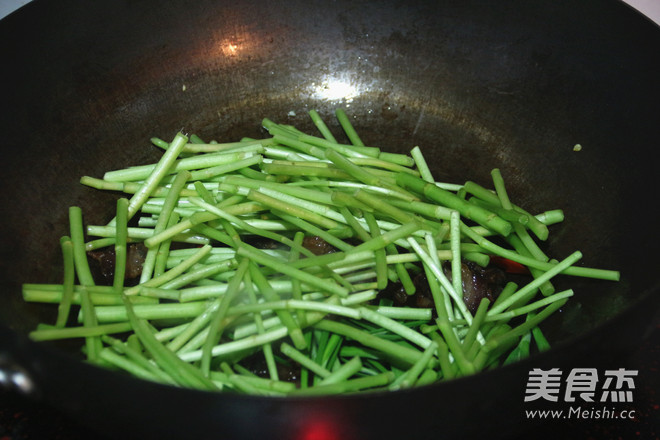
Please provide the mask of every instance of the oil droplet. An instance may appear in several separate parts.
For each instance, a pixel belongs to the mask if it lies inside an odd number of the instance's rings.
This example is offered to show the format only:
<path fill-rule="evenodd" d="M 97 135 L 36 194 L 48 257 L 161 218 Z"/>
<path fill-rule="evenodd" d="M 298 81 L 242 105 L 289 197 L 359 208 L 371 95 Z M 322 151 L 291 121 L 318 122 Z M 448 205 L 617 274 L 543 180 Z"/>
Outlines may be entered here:
<path fill-rule="evenodd" d="M 395 119 L 398 117 L 398 113 L 396 111 L 389 103 L 386 103 L 382 105 L 381 110 L 381 117 L 386 120 L 390 121 Z"/>

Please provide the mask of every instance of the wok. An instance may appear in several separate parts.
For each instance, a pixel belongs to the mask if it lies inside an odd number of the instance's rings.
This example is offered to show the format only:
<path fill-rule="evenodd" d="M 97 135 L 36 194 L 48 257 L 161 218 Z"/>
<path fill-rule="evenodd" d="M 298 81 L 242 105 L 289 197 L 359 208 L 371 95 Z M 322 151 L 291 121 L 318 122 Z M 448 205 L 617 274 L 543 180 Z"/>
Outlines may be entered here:
<path fill-rule="evenodd" d="M 525 428 L 523 395 L 530 368 L 620 368 L 649 329 L 658 306 L 659 284 L 655 256 L 660 245 L 655 152 L 660 132 L 660 29 L 615 0 L 389 1 L 217 1 L 205 0 L 35 1 L 0 22 L 0 78 L 4 109 L 0 116 L 3 152 L 0 334 L 3 367 L 28 377 L 33 398 L 52 404 L 104 434 L 144 438 L 386 438 L 415 434 L 422 438 L 511 435 Z M 492 167 L 501 168 L 513 200 L 532 211 L 562 207 L 568 218 L 553 230 L 545 248 L 558 259 L 579 248 L 585 265 L 622 270 L 621 283 L 563 278 L 578 294 L 545 327 L 554 348 L 512 365 L 457 380 L 397 393 L 296 399 L 277 399 L 205 393 L 152 384 L 83 364 L 76 355 L 52 344 L 33 344 L 25 336 L 39 321 L 53 319 L 52 309 L 22 303 L 19 290 L 22 282 L 61 282 L 58 237 L 66 233 L 68 205 L 82 206 L 88 223 L 108 221 L 113 197 L 78 185 L 81 175 L 101 176 L 104 171 L 152 161 L 159 155 L 149 144 L 150 136 L 170 137 L 181 128 L 207 139 L 229 140 L 263 134 L 259 123 L 264 116 L 312 131 L 306 112 L 316 108 L 336 132 L 332 110 L 345 107 L 365 143 L 400 153 L 420 144 L 438 180 L 461 182 L 470 179 L 488 186 Z"/>

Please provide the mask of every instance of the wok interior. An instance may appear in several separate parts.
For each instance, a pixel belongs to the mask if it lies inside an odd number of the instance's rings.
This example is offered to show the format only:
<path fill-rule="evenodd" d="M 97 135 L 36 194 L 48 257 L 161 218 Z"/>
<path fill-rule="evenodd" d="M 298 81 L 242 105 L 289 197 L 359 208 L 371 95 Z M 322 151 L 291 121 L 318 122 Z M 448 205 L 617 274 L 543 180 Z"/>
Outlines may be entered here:
<path fill-rule="evenodd" d="M 106 17 L 110 26 L 96 26 L 73 15 L 66 32 L 58 34 L 47 17 L 49 4 L 39 4 L 42 14 L 31 17 L 42 32 L 9 49 L 20 61 L 13 72 L 3 73 L 15 111 L 2 119 L 3 142 L 11 147 L 1 202 L 9 208 L 2 221 L 4 293 L 0 298 L 3 322 L 22 333 L 31 330 L 42 320 L 53 320 L 54 308 L 24 304 L 19 293 L 23 282 L 62 282 L 58 238 L 68 232 L 67 210 L 70 205 L 82 206 L 86 223 L 100 224 L 111 219 L 115 196 L 82 187 L 77 181 L 81 175 L 101 177 L 105 171 L 157 160 L 159 153 L 149 142 L 150 137 L 172 138 L 179 129 L 221 142 L 266 135 L 259 125 L 263 116 L 315 133 L 306 112 L 316 108 L 335 133 L 340 134 L 332 110 L 344 107 L 365 144 L 403 153 L 419 144 L 437 180 L 460 183 L 470 179 L 489 187 L 491 168 L 501 168 L 512 200 L 532 212 L 560 208 L 566 213 L 565 223 L 551 227 L 550 239 L 542 245 L 551 257 L 562 259 L 575 249 L 584 252 L 583 265 L 622 270 L 621 283 L 562 277 L 556 285 L 574 288 L 576 295 L 546 326 L 552 341 L 564 341 L 600 325 L 658 285 L 647 258 L 658 243 L 657 227 L 630 214 L 641 209 L 651 217 L 658 212 L 639 188 L 655 188 L 647 112 L 654 104 L 643 85 L 652 77 L 642 52 L 631 56 L 629 44 L 608 36 L 636 22 L 617 19 L 615 4 L 607 6 L 605 22 L 584 21 L 579 9 L 572 14 L 551 5 L 526 6 L 524 2 L 505 2 L 496 10 L 469 15 L 466 6 L 429 2 L 352 5 L 344 4 L 327 16 L 313 5 L 292 2 L 277 7 L 256 1 L 239 8 L 208 1 L 184 8 L 175 1 L 154 11 L 143 4 L 118 6 L 100 5 L 92 17 Z M 21 23 L 18 17 L 3 23 L 2 38 Z M 593 50 L 589 39 L 601 41 L 615 56 Z M 635 155 L 621 146 L 634 143 Z"/>

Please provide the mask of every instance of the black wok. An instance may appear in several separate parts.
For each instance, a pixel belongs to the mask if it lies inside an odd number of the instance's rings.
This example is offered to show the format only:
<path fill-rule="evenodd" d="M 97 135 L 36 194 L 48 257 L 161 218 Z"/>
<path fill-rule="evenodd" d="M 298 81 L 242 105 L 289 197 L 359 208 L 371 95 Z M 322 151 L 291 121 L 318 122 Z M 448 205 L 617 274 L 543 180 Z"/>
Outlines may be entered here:
<path fill-rule="evenodd" d="M 302 438 L 318 431 L 340 438 L 409 438 L 411 426 L 420 438 L 481 436 L 504 437 L 524 429 L 524 387 L 530 368 L 620 368 L 652 324 L 659 293 L 656 256 L 660 243 L 656 152 L 660 133 L 660 28 L 615 0 L 389 1 L 223 1 L 200 0 L 36 1 L 0 22 L 2 183 L 0 337 L 3 368 L 23 371 L 32 383 L 32 396 L 54 405 L 103 433 L 144 438 Z M 52 345 L 30 343 L 25 335 L 41 321 L 53 319 L 52 309 L 23 304 L 19 291 L 22 282 L 61 282 L 58 238 L 67 232 L 67 208 L 74 204 L 84 207 L 87 222 L 107 221 L 114 197 L 78 185 L 81 175 L 101 176 L 105 170 L 153 161 L 158 154 L 149 144 L 150 136 L 170 137 L 181 128 L 206 138 L 229 140 L 248 135 L 259 136 L 263 116 L 311 130 L 306 111 L 317 109 L 330 124 L 333 109 L 345 107 L 365 143 L 395 152 L 421 145 L 438 179 L 460 183 L 470 178 L 488 186 L 490 169 L 498 166 L 507 180 L 511 197 L 531 211 L 564 208 L 567 220 L 553 229 L 547 251 L 559 259 L 577 248 L 584 253 L 584 265 L 621 270 L 621 283 L 563 278 L 578 294 L 545 327 L 555 348 L 524 361 L 467 378 L 410 391 L 386 394 L 304 399 L 270 399 L 188 391 L 143 382 L 81 363 L 77 355 Z"/>

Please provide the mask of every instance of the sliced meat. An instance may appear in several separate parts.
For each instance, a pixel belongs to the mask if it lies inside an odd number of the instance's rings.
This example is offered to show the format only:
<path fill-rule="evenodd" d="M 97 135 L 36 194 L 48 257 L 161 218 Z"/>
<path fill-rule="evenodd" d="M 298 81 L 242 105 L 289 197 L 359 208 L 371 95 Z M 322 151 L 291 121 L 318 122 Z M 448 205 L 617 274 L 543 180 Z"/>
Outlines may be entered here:
<path fill-rule="evenodd" d="M 112 284 L 114 278 L 116 254 L 113 246 L 110 246 L 96 250 L 87 252 L 88 258 L 90 262 L 90 267 L 97 282 L 101 284 Z M 141 243 L 130 243 L 127 247 L 127 257 L 125 279 L 128 282 L 136 280 L 142 274 L 142 269 L 147 253 L 147 248 Z"/>
<path fill-rule="evenodd" d="M 484 268 L 470 261 L 463 261 L 461 265 L 461 273 L 463 293 L 463 299 L 468 309 L 474 314 L 482 298 L 487 297 L 492 302 L 496 299 L 506 282 L 505 272 L 496 267 L 488 267 Z M 379 298 L 389 298 L 396 306 L 403 306 L 425 308 L 435 308 L 432 294 L 425 274 L 422 272 L 412 277 L 417 291 L 412 295 L 408 295 L 400 283 L 392 283 L 379 294 Z M 450 263 L 445 263 L 443 267 L 445 275 L 451 280 L 452 276 Z"/>
<path fill-rule="evenodd" d="M 505 273 L 497 267 L 488 267 L 484 268 L 472 262 L 464 260 L 461 265 L 461 273 L 463 292 L 463 299 L 468 309 L 473 313 L 476 311 L 481 301 L 484 297 L 489 299 L 491 303 L 496 299 L 503 287 L 506 281 Z M 443 269 L 447 277 L 451 280 L 452 276 L 451 264 L 447 263 L 443 265 Z"/>
<path fill-rule="evenodd" d="M 338 250 L 323 239 L 317 236 L 305 236 L 302 245 L 316 255 L 322 255 L 334 252 Z"/>

